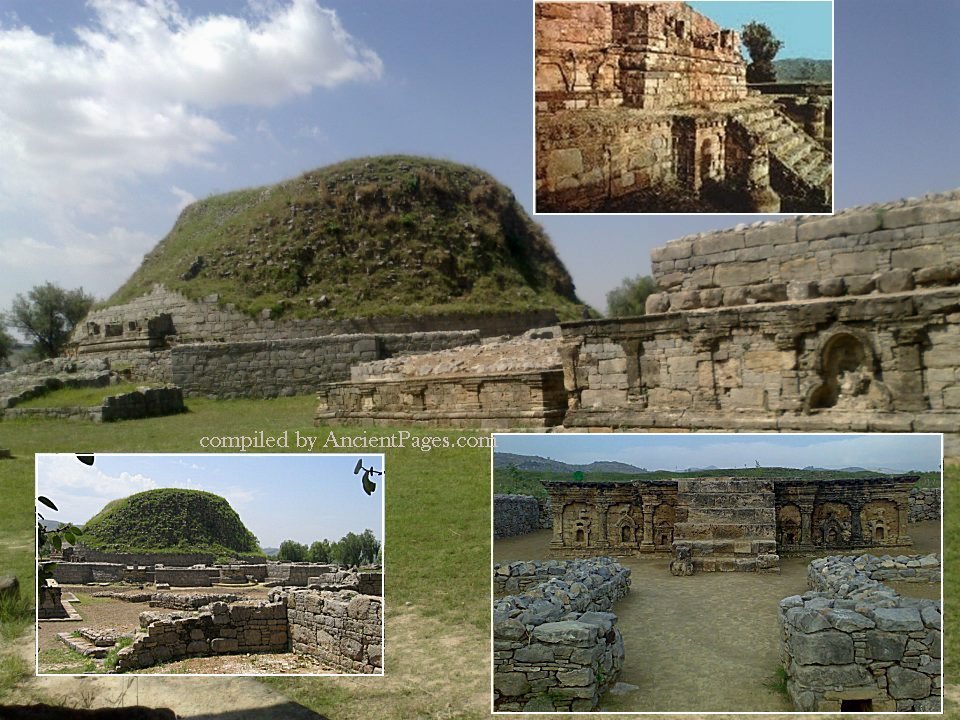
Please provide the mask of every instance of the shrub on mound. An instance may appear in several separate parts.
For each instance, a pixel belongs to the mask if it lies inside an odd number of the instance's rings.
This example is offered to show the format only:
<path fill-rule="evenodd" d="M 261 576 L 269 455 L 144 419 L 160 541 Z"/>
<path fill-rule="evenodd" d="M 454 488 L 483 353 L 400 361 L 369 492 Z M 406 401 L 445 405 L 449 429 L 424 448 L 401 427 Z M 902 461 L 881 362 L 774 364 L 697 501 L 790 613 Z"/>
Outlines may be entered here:
<path fill-rule="evenodd" d="M 153 553 L 212 553 L 219 556 L 263 554 L 253 533 L 245 527 L 239 516 L 224 498 L 209 492 L 174 488 L 164 488 L 142 492 L 110 502 L 84 526 L 83 544 L 93 549 L 110 552 Z"/>

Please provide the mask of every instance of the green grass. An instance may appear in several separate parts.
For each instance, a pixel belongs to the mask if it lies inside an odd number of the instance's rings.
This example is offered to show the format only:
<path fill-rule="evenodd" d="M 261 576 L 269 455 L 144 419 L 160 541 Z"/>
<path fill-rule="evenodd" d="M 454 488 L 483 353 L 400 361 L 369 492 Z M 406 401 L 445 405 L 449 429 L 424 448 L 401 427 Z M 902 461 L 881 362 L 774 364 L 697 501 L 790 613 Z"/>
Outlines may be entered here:
<path fill-rule="evenodd" d="M 730 468 L 720 469 L 676 472 L 670 471 L 660 471 L 629 473 L 605 472 L 584 472 L 583 480 L 589 482 L 628 483 L 638 479 L 663 479 L 697 477 L 726 477 L 731 476 L 753 478 L 804 477 L 812 479 L 834 479 L 876 477 L 877 472 L 861 471 L 852 472 L 825 470 L 807 470 L 787 468 Z M 545 498 L 549 495 L 541 482 L 576 482 L 570 472 L 520 470 L 514 467 L 500 467 L 494 469 L 494 492 L 499 493 L 531 495 L 540 498 Z M 916 487 L 940 487 L 940 472 L 912 472 L 900 474 L 919 475 Z"/>
<path fill-rule="evenodd" d="M 42 672 L 53 674 L 68 674 L 95 673 L 101 669 L 94 659 L 90 658 L 75 650 L 65 647 L 59 648 L 52 648 L 41 651 L 38 655 L 38 659 Z M 44 669 L 52 665 L 61 666 L 54 669 Z"/>
<path fill-rule="evenodd" d="M 185 209 L 168 235 L 146 256 L 142 265 L 106 304 L 127 302 L 150 291 L 156 282 L 196 300 L 216 292 L 220 300 L 252 315 L 268 309 L 277 316 L 333 318 L 510 311 L 555 308 L 565 320 L 577 318 L 582 311 L 570 278 L 541 227 L 531 220 L 507 188 L 483 171 L 447 161 L 411 156 L 382 156 L 352 160 L 315 170 L 273 186 L 241 190 L 203 199 Z M 196 273 L 188 273 L 199 255 L 204 261 Z"/>
<path fill-rule="evenodd" d="M 134 641 L 132 637 L 120 637 L 114 646 L 108 653 L 104 659 L 103 668 L 105 672 L 109 672 L 115 669 L 117 665 L 119 651 L 132 645 Z"/>
<path fill-rule="evenodd" d="M 21 657 L 15 654 L 0 654 L 0 702 L 6 696 L 27 677 L 32 674 L 33 668 Z"/>
<path fill-rule="evenodd" d="M 31 399 L 18 404 L 17 408 L 44 408 L 101 406 L 105 397 L 136 391 L 139 386 L 131 383 L 112 385 L 97 387 L 62 388 Z"/>
<path fill-rule="evenodd" d="M 31 592 L 32 584 L 27 584 L 17 596 L 12 597 L 4 596 L 0 601 L 0 638 L 5 642 L 10 642 L 20 637 L 34 622 L 34 602 Z"/>

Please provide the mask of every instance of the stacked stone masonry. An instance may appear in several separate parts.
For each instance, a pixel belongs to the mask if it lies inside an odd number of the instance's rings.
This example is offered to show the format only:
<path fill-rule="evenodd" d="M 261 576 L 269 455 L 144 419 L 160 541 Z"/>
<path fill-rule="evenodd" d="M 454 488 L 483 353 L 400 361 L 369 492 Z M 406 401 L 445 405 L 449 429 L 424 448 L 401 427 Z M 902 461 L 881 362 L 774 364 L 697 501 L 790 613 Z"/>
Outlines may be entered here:
<path fill-rule="evenodd" d="M 707 233 L 672 241 L 652 252 L 653 275 L 661 291 L 647 300 L 647 313 L 761 303 L 905 292 L 918 288 L 955 285 L 960 275 L 960 191 L 915 199 L 845 209 L 831 217 L 802 216 L 778 222 L 764 221 L 719 232 Z"/>
<path fill-rule="evenodd" d="M 941 521 L 942 493 L 940 488 L 913 488 L 910 493 L 910 501 L 908 518 L 909 522 L 934 521 Z"/>
<path fill-rule="evenodd" d="M 552 525 L 552 513 L 549 500 L 525 495 L 494 494 L 493 515 L 494 537 L 507 537 L 529 533 L 542 529 L 549 529 Z"/>
<path fill-rule="evenodd" d="M 625 596 L 629 589 L 630 571 L 610 558 L 592 558 L 564 563 L 555 561 L 520 563 L 494 567 L 494 576 L 512 587 L 514 582 L 527 588 L 521 593 L 504 597 L 494 602 L 494 704 L 497 711 L 588 711 L 596 709 L 604 692 L 614 684 L 622 666 L 624 655 L 623 639 L 616 626 L 617 616 L 609 611 L 615 602 Z"/>
<path fill-rule="evenodd" d="M 289 626 L 291 649 L 317 658 L 323 663 L 346 673 L 379 674 L 383 673 L 383 609 L 381 596 L 359 594 L 353 591 L 329 591 L 294 590 L 271 594 L 284 606 Z"/>
<path fill-rule="evenodd" d="M 582 3 L 540 2 L 535 4 L 536 128 L 537 208 L 549 211 L 590 211 L 658 185 L 676 183 L 696 193 L 711 183 L 728 182 L 742 190 L 746 209 L 764 212 L 828 209 L 832 198 L 832 157 L 822 140 L 826 104 L 818 100 L 805 107 L 811 122 L 796 123 L 771 99 L 749 91 L 745 83 L 746 64 L 739 53 L 739 36 L 679 2 L 637 3 Z"/>
<path fill-rule="evenodd" d="M 631 556 L 657 552 L 672 553 L 691 566 L 674 574 L 691 574 L 695 571 L 776 571 L 781 553 L 878 546 L 906 546 L 912 544 L 908 532 L 909 492 L 917 476 L 883 477 L 836 480 L 715 478 L 657 480 L 625 478 L 622 482 L 545 482 L 553 514 L 551 552 L 555 557 L 577 557 L 587 553 Z"/>
<path fill-rule="evenodd" d="M 194 616 L 181 617 L 159 615 L 153 612 L 141 613 L 141 630 L 136 636 L 132 645 L 119 651 L 117 669 L 121 671 L 145 668 L 155 664 L 184 658 L 234 653 L 287 652 L 290 646 L 286 608 L 283 602 L 240 602 L 231 604 L 216 602 L 209 605 Z"/>
<path fill-rule="evenodd" d="M 783 599 L 778 606 L 781 635 L 781 658 L 788 676 L 787 689 L 797 711 L 936 712 L 942 711 L 942 610 L 940 601 L 904 597 L 881 581 L 940 582 L 942 559 L 938 556 L 833 556 L 811 562 L 807 573 L 812 592 Z"/>

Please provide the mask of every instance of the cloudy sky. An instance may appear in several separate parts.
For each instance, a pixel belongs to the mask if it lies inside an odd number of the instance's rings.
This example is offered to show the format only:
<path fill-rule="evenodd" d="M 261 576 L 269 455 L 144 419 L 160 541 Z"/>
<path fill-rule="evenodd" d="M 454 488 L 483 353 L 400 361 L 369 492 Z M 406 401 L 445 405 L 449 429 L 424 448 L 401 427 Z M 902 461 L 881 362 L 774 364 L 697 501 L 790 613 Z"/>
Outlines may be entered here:
<path fill-rule="evenodd" d="M 106 297 L 123 282 L 191 200 L 237 188 L 270 183 L 349 157 L 394 152 L 425 154 L 481 166 L 512 188 L 525 207 L 532 208 L 532 9 L 524 0 L 453 2 L 444 0 L 117 0 L 3 0 L 0 15 L 0 309 L 8 308 L 13 296 L 47 280 Z M 960 94 L 948 91 L 960 78 L 960 55 L 954 47 L 960 24 L 960 3 L 944 0 L 836 0 L 836 194 L 838 207 L 944 190 L 958 185 L 954 160 L 960 153 L 954 120 L 960 113 Z M 585 300 L 602 309 L 606 292 L 628 275 L 648 273 L 650 248 L 687 233 L 730 226 L 740 217 L 540 217 Z"/>
<path fill-rule="evenodd" d="M 131 454 L 97 454 L 93 467 L 80 463 L 73 454 L 37 454 L 37 493 L 51 499 L 60 511 L 40 509 L 46 519 L 83 524 L 111 500 L 162 487 L 174 487 L 208 491 L 224 497 L 258 539 L 262 547 L 278 547 L 283 540 L 292 539 L 305 544 L 321 539 L 338 540 L 348 532 L 361 533 L 369 527 L 379 539 L 383 538 L 382 525 L 383 479 L 377 479 L 378 489 L 369 497 L 362 491 L 360 478 L 352 473 L 359 456 L 314 454 L 232 455 L 211 453 L 202 455 L 180 454 L 143 455 Z M 366 466 L 384 470 L 381 456 L 369 455 L 363 457 Z"/>
<path fill-rule="evenodd" d="M 762 467 L 802 468 L 812 466 L 828 469 L 840 469 L 851 467 L 898 472 L 939 470 L 941 463 L 941 436 L 937 434 L 905 434 L 893 435 L 871 434 L 706 434 L 590 434 L 582 435 L 561 433 L 546 435 L 496 434 L 496 451 L 545 457 L 573 464 L 584 464 L 605 460 L 620 461 L 650 470 L 674 471 L 704 467 L 733 468 L 754 467 L 758 461 Z"/>

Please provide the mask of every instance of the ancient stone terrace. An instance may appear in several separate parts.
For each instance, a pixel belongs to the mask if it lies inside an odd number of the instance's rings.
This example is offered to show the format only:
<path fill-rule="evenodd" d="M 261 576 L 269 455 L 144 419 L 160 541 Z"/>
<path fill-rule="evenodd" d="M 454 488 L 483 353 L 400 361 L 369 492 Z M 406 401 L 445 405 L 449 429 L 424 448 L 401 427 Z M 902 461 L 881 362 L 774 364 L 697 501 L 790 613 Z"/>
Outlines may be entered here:
<path fill-rule="evenodd" d="M 914 476 L 837 479 L 833 480 L 729 478 L 704 478 L 661 480 L 634 479 L 617 482 L 543 482 L 550 496 L 553 518 L 551 553 L 561 558 L 598 554 L 629 556 L 655 552 L 670 553 L 690 566 L 674 568 L 676 574 L 718 571 L 777 571 L 780 553 L 880 546 L 910 546 L 907 519 Z"/>

